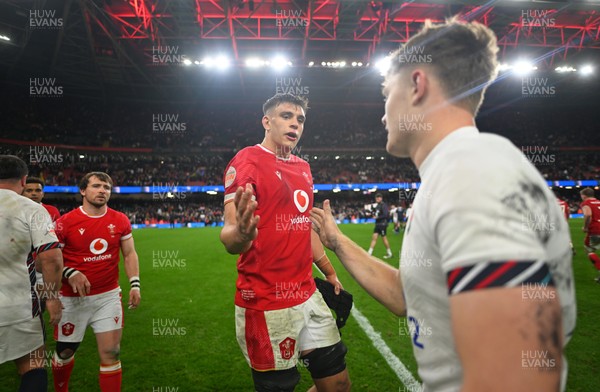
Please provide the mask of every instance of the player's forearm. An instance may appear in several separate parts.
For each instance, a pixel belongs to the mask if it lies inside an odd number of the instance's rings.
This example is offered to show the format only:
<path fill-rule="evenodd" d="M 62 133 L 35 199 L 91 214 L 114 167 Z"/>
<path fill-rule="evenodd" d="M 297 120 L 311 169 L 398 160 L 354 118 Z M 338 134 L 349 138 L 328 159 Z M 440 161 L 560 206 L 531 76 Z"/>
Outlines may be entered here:
<path fill-rule="evenodd" d="M 401 316 L 406 315 L 406 308 L 401 286 L 399 280 L 399 271 L 391 266 L 370 255 L 347 237 L 342 235 L 338 240 L 335 250 L 336 255 L 355 280 L 374 298 L 381 303 L 396 315 Z"/>
<path fill-rule="evenodd" d="M 584 230 L 587 230 L 591 221 L 591 215 L 584 215 L 584 221 L 583 226 Z"/>
<path fill-rule="evenodd" d="M 325 253 L 321 256 L 321 257 L 314 261 L 315 264 L 320 271 L 326 276 L 336 275 L 336 272 L 330 261 Z"/>
<path fill-rule="evenodd" d="M 250 248 L 252 244 L 252 240 L 247 240 L 242 237 L 235 225 L 226 225 L 222 230 L 220 234 L 220 239 L 229 254 L 240 254 L 246 251 Z"/>
<path fill-rule="evenodd" d="M 62 277 L 63 263 L 62 253 L 60 249 L 53 249 L 43 252 L 38 255 L 38 259 L 42 267 L 42 272 L 44 284 L 44 298 L 49 299 L 57 299 L 59 293 L 60 285 Z"/>
<path fill-rule="evenodd" d="M 137 253 L 134 251 L 124 256 L 124 265 L 126 274 L 129 280 L 133 277 L 139 277 L 139 259 Z"/>

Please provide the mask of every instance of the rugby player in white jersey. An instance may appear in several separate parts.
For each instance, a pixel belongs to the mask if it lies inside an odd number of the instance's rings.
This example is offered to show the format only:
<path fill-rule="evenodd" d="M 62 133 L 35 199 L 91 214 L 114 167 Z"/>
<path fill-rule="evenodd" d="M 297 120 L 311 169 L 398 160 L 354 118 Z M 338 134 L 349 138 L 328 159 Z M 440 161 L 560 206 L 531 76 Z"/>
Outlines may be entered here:
<path fill-rule="evenodd" d="M 20 196 L 24 188 L 28 171 L 27 165 L 20 158 L 10 155 L 0 155 L 0 256 L 0 365 L 9 361 L 13 361 L 21 378 L 19 392 L 47 392 L 47 372 L 45 368 L 44 325 L 40 303 L 41 298 L 46 300 L 50 324 L 57 325 L 62 317 L 62 307 L 58 293 L 63 265 L 63 258 L 50 216 L 44 207 L 24 197 Z M 36 284 L 35 264 L 37 260 L 40 264 L 45 284 L 43 289 L 38 292 L 34 289 Z M 0 390 L 7 386 L 8 380 L 2 380 Z"/>
<path fill-rule="evenodd" d="M 565 389 L 567 369 L 563 351 L 574 329 L 576 314 L 568 228 L 554 197 L 541 175 L 506 138 L 478 132 L 474 120 L 487 86 L 495 79 L 498 63 L 496 37 L 490 29 L 478 23 L 463 23 L 453 19 L 436 26 L 428 24 L 391 57 L 392 63 L 384 81 L 385 114 L 382 120 L 388 132 L 387 151 L 396 157 L 409 157 L 418 168 L 422 181 L 404 235 L 399 270 L 369 255 L 340 232 L 331 214 L 329 201 L 325 201 L 323 210 L 314 208 L 311 213 L 314 229 L 327 247 L 333 250 L 352 275 L 370 294 L 398 316 L 406 316 L 412 335 L 413 350 L 425 391 L 512 391 L 557 391 Z"/>

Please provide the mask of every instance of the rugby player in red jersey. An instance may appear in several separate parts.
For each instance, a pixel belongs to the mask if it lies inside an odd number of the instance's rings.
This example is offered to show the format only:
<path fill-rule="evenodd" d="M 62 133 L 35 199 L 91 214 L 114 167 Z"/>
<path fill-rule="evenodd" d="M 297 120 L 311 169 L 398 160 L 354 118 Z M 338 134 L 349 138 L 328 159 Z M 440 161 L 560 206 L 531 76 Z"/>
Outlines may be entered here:
<path fill-rule="evenodd" d="M 557 196 L 556 197 L 557 201 L 565 217 L 565 219 L 568 223 L 570 217 L 569 206 L 567 202 L 561 199 Z M 575 249 L 572 242 L 570 242 L 570 246 L 572 251 L 572 254 L 575 255 L 576 253 Z"/>
<path fill-rule="evenodd" d="M 581 206 L 584 217 L 584 224 L 582 229 L 586 234 L 584 241 L 584 246 L 588 254 L 589 259 L 599 272 L 600 270 L 600 257 L 594 252 L 600 250 L 600 201 L 595 198 L 594 191 L 592 188 L 585 188 L 579 192 L 582 200 Z M 595 280 L 600 284 L 600 274 Z"/>
<path fill-rule="evenodd" d="M 58 209 L 54 206 L 42 203 L 44 196 L 44 181 L 37 177 L 28 177 L 26 180 L 26 184 L 24 189 L 22 195 L 32 200 L 37 203 L 41 204 L 49 213 L 53 222 L 54 222 L 60 217 L 60 213 Z"/>
<path fill-rule="evenodd" d="M 121 301 L 121 290 L 118 283 L 119 273 L 119 249 L 123 254 L 125 270 L 131 284 L 128 303 L 131 310 L 140 304 L 140 288 L 138 256 L 135 249 L 130 222 L 125 215 L 112 209 L 107 206 L 113 186 L 112 180 L 108 174 L 100 172 L 91 172 L 84 176 L 79 186 L 83 201 L 83 205 L 64 215 L 56 223 L 56 235 L 63 246 L 64 268 L 61 292 L 64 308 L 62 321 L 55 329 L 56 351 L 52 365 L 56 392 L 68 392 L 68 383 L 74 364 L 74 354 L 83 339 L 87 327 L 91 326 L 95 334 L 101 363 L 99 379 L 101 392 L 120 392 L 122 375 L 119 355 L 123 321 L 123 313 Z"/>
<path fill-rule="evenodd" d="M 300 378 L 297 368 L 298 357 L 307 367 L 318 391 L 346 391 L 351 388 L 345 361 L 346 347 L 342 342 L 335 322 L 312 278 L 313 261 L 335 287 L 336 295 L 342 287 L 308 218 L 313 204 L 313 182 L 309 163 L 291 153 L 302 136 L 307 108 L 307 100 L 288 94 L 278 94 L 264 102 L 262 123 L 266 133 L 262 143 L 242 149 L 229 163 L 225 172 L 225 224 L 220 237 L 228 252 L 241 255 L 237 262 L 238 275 L 235 303 L 236 332 L 238 343 L 251 369 L 255 391 L 293 391 Z"/>

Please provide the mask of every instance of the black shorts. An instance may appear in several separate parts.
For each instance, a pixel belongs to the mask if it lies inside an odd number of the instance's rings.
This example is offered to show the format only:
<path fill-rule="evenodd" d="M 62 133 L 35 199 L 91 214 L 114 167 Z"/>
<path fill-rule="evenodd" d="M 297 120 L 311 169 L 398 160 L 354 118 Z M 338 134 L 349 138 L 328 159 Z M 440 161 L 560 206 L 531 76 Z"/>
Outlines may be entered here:
<path fill-rule="evenodd" d="M 386 234 L 388 224 L 376 224 L 375 226 L 374 233 L 376 233 L 383 237 L 387 235 Z"/>

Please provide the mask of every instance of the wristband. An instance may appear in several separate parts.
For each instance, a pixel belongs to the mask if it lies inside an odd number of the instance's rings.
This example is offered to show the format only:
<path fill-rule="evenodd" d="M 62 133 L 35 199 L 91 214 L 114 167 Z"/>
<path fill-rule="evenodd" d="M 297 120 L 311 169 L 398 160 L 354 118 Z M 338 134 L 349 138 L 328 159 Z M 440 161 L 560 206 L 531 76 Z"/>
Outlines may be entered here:
<path fill-rule="evenodd" d="M 314 263 L 318 263 L 320 261 L 325 257 L 326 257 L 326 253 L 324 253 L 320 258 L 314 261 Z"/>
<path fill-rule="evenodd" d="M 63 278 L 67 279 L 67 280 L 71 277 L 81 272 L 73 268 L 68 267 L 64 267 L 63 270 L 62 274 Z"/>
<path fill-rule="evenodd" d="M 132 290 L 135 289 L 140 290 L 140 281 L 139 276 L 134 276 L 129 279 L 130 285 Z"/>

